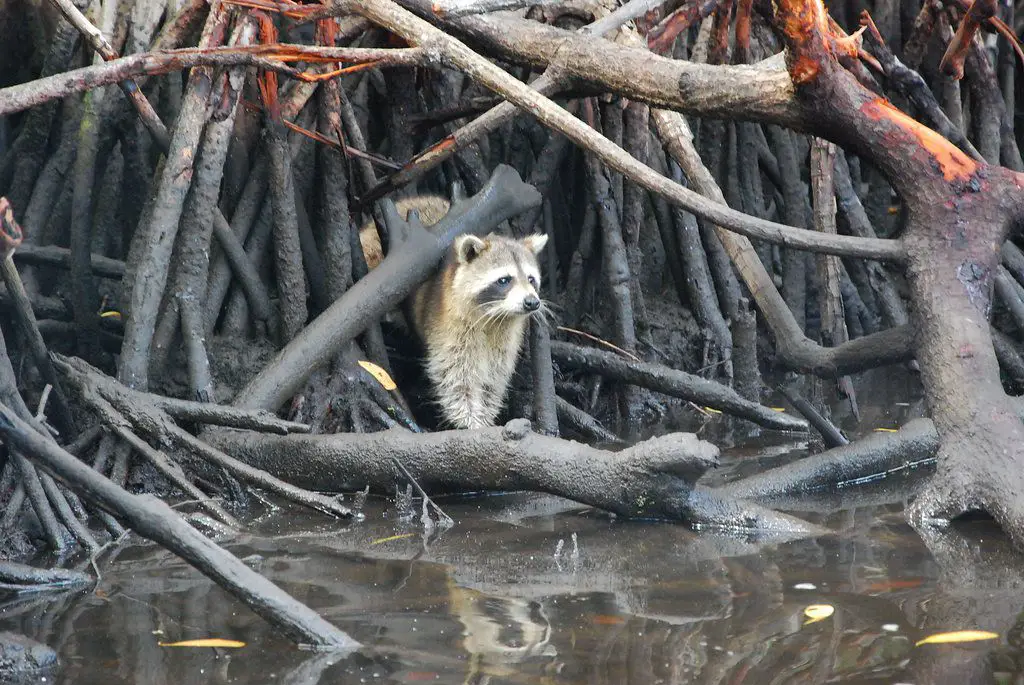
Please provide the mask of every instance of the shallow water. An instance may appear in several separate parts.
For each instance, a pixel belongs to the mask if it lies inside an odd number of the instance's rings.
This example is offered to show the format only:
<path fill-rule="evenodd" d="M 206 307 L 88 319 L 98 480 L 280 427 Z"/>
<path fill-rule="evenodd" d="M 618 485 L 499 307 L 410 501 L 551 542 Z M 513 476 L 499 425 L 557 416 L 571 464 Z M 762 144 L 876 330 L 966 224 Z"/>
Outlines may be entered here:
<path fill-rule="evenodd" d="M 509 495 L 441 501 L 458 525 L 425 540 L 418 524 L 396 520 L 384 501 L 370 501 L 365 523 L 343 526 L 297 512 L 270 517 L 227 546 L 369 648 L 348 657 L 303 652 L 273 633 L 263 621 L 173 555 L 147 544 L 127 544 L 102 563 L 103 580 L 96 592 L 21 600 L 0 613 L 0 628 L 22 632 L 57 649 L 61 660 L 57 683 L 530 683 L 867 683 L 932 682 L 913 677 L 914 652 L 982 654 L 994 646 L 913 647 L 928 632 L 966 628 L 1005 629 L 999 622 L 1024 607 L 1024 596 L 1017 581 L 993 590 L 945 584 L 943 567 L 904 522 L 899 502 L 851 508 L 815 518 L 840 532 L 826 537 L 778 543 L 693 532 L 677 525 L 614 521 L 545 496 Z M 157 642 L 217 636 L 244 641 L 247 647 L 236 650 L 165 648 Z M 976 612 L 963 622 L 944 625 L 929 605 L 974 600 Z M 836 608 L 832 617 L 806 626 L 803 611 L 810 604 L 827 604 Z M 993 615 L 985 605 L 999 603 Z"/>
<path fill-rule="evenodd" d="M 975 673 L 992 659 L 1004 679 L 1017 670 L 1015 619 L 1024 607 L 1024 560 L 1010 552 L 986 522 L 961 524 L 956 537 L 923 540 L 903 520 L 903 498 L 921 474 L 910 474 L 836 497 L 819 497 L 788 505 L 788 510 L 828 526 L 834 533 L 820 538 L 785 541 L 699 532 L 667 523 L 619 521 L 553 497 L 519 494 L 439 499 L 439 504 L 457 521 L 453 528 L 425 536 L 419 523 L 398 517 L 390 500 L 370 499 L 364 523 L 342 524 L 292 508 L 264 518 L 224 545 L 366 645 L 356 654 L 321 654 L 300 650 L 206 578 L 169 553 L 135 538 L 101 559 L 102 581 L 94 591 L 0 598 L 0 630 L 17 631 L 57 649 L 61 668 L 33 682 L 89 684 L 292 683 L 881 683 L 982 682 Z M 762 436 L 725 451 L 719 480 L 805 454 L 804 444 Z M 999 640 L 956 646 L 914 645 L 929 633 L 980 628 L 1000 633 Z M 242 649 L 170 648 L 158 642 L 217 636 L 246 642 Z M 834 614 L 809 624 L 803 610 L 813 604 L 831 605 Z"/>

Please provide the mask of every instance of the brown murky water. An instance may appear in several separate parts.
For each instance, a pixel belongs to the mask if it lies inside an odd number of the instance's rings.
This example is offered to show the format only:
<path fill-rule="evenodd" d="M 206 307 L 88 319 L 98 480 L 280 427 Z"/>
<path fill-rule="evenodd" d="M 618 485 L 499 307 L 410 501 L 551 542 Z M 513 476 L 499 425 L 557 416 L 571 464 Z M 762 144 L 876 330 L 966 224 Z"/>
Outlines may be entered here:
<path fill-rule="evenodd" d="M 438 500 L 457 523 L 453 528 L 425 537 L 418 523 L 398 518 L 391 501 L 370 500 L 365 522 L 345 525 L 289 509 L 254 523 L 250 533 L 222 543 L 367 646 L 353 655 L 302 652 L 189 566 L 153 545 L 127 543 L 102 560 L 103 579 L 96 591 L 16 598 L 0 601 L 0 629 L 21 632 L 58 650 L 61 669 L 33 682 L 91 684 L 289 683 L 608 683 L 965 683 L 977 680 L 976 670 L 993 660 L 1005 683 L 1016 670 L 1015 619 L 1024 606 L 1024 562 L 1007 550 L 986 522 L 964 524 L 954 539 L 925 542 L 904 522 L 902 497 L 917 474 L 792 506 L 789 510 L 827 525 L 834 533 L 820 538 L 786 541 L 694 532 L 675 524 L 618 521 L 551 497 L 521 494 Z M 803 453 L 804 447 L 775 436 L 730 449 L 718 478 L 753 468 L 750 458 L 773 464 Z M 962 629 L 995 630 L 999 640 L 954 646 L 914 645 L 929 633 Z M 247 642 L 243 649 L 163 648 L 157 642 L 219 636 Z M 811 604 L 831 605 L 834 614 L 809 624 L 803 612 Z"/>

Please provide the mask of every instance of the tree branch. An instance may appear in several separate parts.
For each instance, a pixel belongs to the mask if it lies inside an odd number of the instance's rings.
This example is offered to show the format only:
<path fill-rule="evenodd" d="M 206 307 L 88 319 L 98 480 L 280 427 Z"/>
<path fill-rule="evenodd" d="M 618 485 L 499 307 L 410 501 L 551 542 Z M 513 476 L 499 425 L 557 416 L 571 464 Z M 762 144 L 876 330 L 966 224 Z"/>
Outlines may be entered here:
<path fill-rule="evenodd" d="M 866 257 L 899 262 L 905 259 L 905 250 L 897 240 L 869 240 L 844 236 L 828 236 L 752 217 L 710 201 L 693 191 L 671 181 L 635 159 L 624 150 L 545 97 L 475 53 L 462 43 L 388 0 L 370 0 L 366 2 L 335 0 L 334 12 L 356 12 L 397 33 L 412 43 L 439 54 L 445 64 L 463 71 L 469 76 L 537 117 L 541 123 L 562 133 L 578 145 L 593 152 L 607 164 L 635 182 L 698 215 L 732 231 L 799 249 L 851 257 Z M 672 76 L 659 72 L 659 62 L 648 52 L 637 49 L 637 55 L 644 55 L 644 67 L 660 82 Z M 638 69 L 620 80 L 628 81 L 644 70 Z M 655 104 L 666 104 L 655 99 Z"/>
<path fill-rule="evenodd" d="M 290 62 L 341 62 L 378 67 L 409 66 L 429 66 L 433 57 L 419 49 L 331 48 L 289 44 L 271 44 L 245 47 L 187 48 L 140 53 L 39 79 L 0 90 L 0 115 L 15 113 L 46 102 L 109 84 L 123 82 L 140 75 L 157 75 L 200 66 L 252 66 L 283 73 L 302 80 L 323 80 L 322 74 L 305 74 L 290 66 Z"/>

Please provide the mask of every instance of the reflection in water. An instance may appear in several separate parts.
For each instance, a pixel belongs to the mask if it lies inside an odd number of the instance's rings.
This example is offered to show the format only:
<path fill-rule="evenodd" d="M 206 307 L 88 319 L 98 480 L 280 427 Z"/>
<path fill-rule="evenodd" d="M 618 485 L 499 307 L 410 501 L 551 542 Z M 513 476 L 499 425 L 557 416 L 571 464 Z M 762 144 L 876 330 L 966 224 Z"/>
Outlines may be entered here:
<path fill-rule="evenodd" d="M 505 677 L 514 675 L 518 670 L 514 667 L 532 657 L 554 657 L 558 651 L 550 644 L 551 630 L 550 623 L 539 602 L 489 596 L 477 591 L 452 585 L 449 589 L 450 610 L 464 626 L 463 647 L 469 655 L 469 672 L 466 682 L 489 683 L 492 677 Z"/>
<path fill-rule="evenodd" d="M 102 584 L 94 591 L 0 598 L 0 631 L 17 632 L 57 650 L 60 669 L 46 683 L 187 685 L 191 683 L 521 683 L 645 685 L 656 683 L 883 683 L 988 682 L 992 669 L 1017 674 L 1024 631 L 1024 563 L 981 523 L 965 524 L 966 533 L 920 538 L 903 522 L 903 497 L 912 483 L 901 481 L 786 506 L 835 532 L 823 537 L 776 543 L 692 532 L 678 525 L 617 521 L 554 498 L 530 495 L 454 498 L 440 502 L 458 525 L 427 537 L 414 525 L 397 518 L 385 502 L 371 499 L 364 522 L 346 525 L 294 510 L 254 524 L 252 532 L 232 540 L 228 548 L 367 645 L 355 655 L 305 652 L 273 633 L 264 622 L 174 556 L 147 544 L 126 544 L 102 561 Z M 913 644 L 929 633 L 965 629 L 992 630 L 1005 637 L 996 642 L 951 646 Z M 218 636 L 247 642 L 241 650 L 162 649 L 157 642 Z M 808 625 L 802 611 L 810 604 L 828 604 L 836 609 L 830 618 Z"/>

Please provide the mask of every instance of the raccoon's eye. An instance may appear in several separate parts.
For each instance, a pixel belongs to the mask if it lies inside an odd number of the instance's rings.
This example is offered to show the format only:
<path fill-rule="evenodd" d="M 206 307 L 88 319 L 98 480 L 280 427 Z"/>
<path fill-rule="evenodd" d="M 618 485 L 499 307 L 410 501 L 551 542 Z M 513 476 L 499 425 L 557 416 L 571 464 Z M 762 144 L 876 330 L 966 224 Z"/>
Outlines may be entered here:
<path fill-rule="evenodd" d="M 496 283 L 501 286 L 505 286 L 511 283 L 512 280 L 511 276 L 504 276 L 498 279 L 497 279 Z"/>
<path fill-rule="evenodd" d="M 530 285 L 536 287 L 536 284 L 537 286 L 536 279 L 532 276 L 528 276 L 528 281 Z"/>

